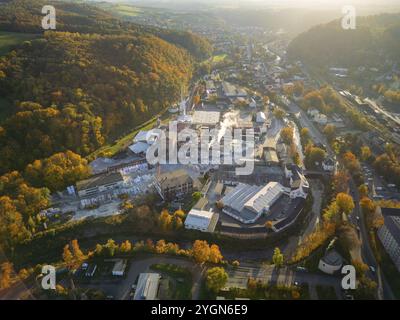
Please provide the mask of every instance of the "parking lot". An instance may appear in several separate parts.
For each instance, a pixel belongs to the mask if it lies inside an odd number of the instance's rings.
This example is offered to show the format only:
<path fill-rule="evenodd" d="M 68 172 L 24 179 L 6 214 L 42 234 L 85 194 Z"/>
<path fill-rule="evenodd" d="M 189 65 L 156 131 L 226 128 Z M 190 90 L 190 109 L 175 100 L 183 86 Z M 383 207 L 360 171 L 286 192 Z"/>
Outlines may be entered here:
<path fill-rule="evenodd" d="M 191 261 L 185 258 L 162 256 L 164 255 L 159 255 L 155 256 L 151 256 L 138 259 L 130 259 L 124 277 L 115 277 L 111 276 L 110 268 L 107 263 L 103 263 L 99 264 L 97 273 L 91 278 L 86 278 L 82 281 L 76 283 L 76 286 L 81 288 L 94 289 L 103 291 L 110 299 L 123 300 L 128 300 L 132 299 L 131 295 L 132 289 L 132 285 L 136 283 L 140 273 L 153 272 L 150 267 L 155 264 L 172 264 L 187 268 L 191 271 L 193 278 L 192 297 L 198 297 L 200 289 L 202 274 L 202 269 Z"/>
<path fill-rule="evenodd" d="M 369 188 L 372 197 L 376 200 L 383 200 L 381 199 L 390 200 L 400 200 L 400 192 L 398 192 L 397 188 L 388 183 L 384 180 L 383 176 L 379 176 L 369 164 L 363 163 L 362 164 L 361 170 L 364 177 L 364 182 Z"/>

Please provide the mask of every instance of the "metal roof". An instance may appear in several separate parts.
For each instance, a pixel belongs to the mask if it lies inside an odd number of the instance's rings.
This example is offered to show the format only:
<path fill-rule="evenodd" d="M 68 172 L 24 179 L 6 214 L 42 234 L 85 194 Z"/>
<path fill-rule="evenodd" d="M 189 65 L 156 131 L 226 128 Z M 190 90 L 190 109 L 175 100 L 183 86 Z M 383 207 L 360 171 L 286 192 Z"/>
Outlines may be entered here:
<path fill-rule="evenodd" d="M 105 174 L 94 176 L 88 179 L 77 182 L 76 186 L 78 191 L 84 190 L 101 186 L 109 184 L 115 184 L 113 183 L 123 182 L 123 178 L 120 172 Z"/>
<path fill-rule="evenodd" d="M 195 226 L 201 229 L 206 229 L 208 228 L 214 214 L 213 212 L 195 209 L 191 209 L 186 218 L 185 222 L 185 226 L 188 225 Z"/>
<path fill-rule="evenodd" d="M 192 122 L 195 124 L 208 125 L 215 125 L 219 123 L 220 119 L 220 112 L 216 111 L 195 111 L 192 118 Z"/>
<path fill-rule="evenodd" d="M 262 213 L 264 210 L 268 210 L 273 203 L 284 193 L 284 188 L 280 183 L 276 182 L 270 182 L 260 190 L 250 199 L 244 204 L 246 208 L 253 211 L 257 213 Z"/>
<path fill-rule="evenodd" d="M 141 273 L 139 277 L 137 286 L 134 297 L 134 300 L 155 300 L 157 296 L 159 285 L 160 275 L 157 273 Z"/>
<path fill-rule="evenodd" d="M 138 154 L 146 152 L 150 146 L 150 145 L 144 142 L 138 142 L 134 144 L 133 144 L 128 147 L 133 153 Z"/>

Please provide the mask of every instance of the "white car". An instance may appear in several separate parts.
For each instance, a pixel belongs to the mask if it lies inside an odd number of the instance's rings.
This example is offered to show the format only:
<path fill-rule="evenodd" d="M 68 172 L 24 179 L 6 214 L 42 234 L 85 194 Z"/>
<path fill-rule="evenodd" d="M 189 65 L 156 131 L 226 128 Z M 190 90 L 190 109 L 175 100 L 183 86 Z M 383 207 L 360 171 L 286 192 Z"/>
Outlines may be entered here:
<path fill-rule="evenodd" d="M 370 270 L 374 273 L 376 272 L 375 268 L 373 266 L 369 266 Z"/>

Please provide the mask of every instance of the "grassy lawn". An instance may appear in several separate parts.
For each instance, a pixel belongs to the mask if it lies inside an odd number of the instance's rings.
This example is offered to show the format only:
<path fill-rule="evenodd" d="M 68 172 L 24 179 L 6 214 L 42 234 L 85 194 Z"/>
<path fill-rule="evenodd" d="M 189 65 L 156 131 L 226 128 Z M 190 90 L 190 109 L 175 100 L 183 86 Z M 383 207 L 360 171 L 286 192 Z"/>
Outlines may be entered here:
<path fill-rule="evenodd" d="M 100 156 L 112 157 L 120 151 L 126 148 L 133 143 L 133 139 L 139 131 L 152 129 L 156 123 L 157 117 L 155 117 L 141 126 L 136 128 L 131 132 L 125 136 L 120 139 L 116 140 L 113 144 L 108 144 L 102 147 L 91 154 L 87 158 L 91 160 L 95 159 Z"/>
<path fill-rule="evenodd" d="M 25 41 L 40 37 L 40 35 L 36 34 L 21 33 L 11 32 L 4 32 L 0 31 L 0 56 L 5 54 L 9 52 L 13 47 L 24 42 Z"/>
<path fill-rule="evenodd" d="M 132 6 L 126 5 L 124 5 L 120 4 L 122 5 L 117 5 L 112 9 L 117 13 L 126 16 L 133 17 L 138 15 L 143 11 L 140 9 Z"/>
<path fill-rule="evenodd" d="M 226 54 L 219 54 L 221 55 L 216 55 L 212 57 L 212 63 L 219 63 L 223 61 L 224 61 L 227 56 Z"/>
<path fill-rule="evenodd" d="M 243 298 L 248 298 L 252 300 L 298 300 L 306 300 L 310 299 L 308 285 L 303 285 L 299 287 L 291 287 L 272 285 L 260 285 L 254 288 L 243 289 L 233 288 L 226 292 L 222 292 L 218 295 L 224 296 L 226 299 Z"/>
<path fill-rule="evenodd" d="M 190 271 L 186 268 L 171 264 L 155 264 L 150 267 L 151 269 L 159 272 L 163 275 L 169 277 L 172 283 L 171 297 L 172 299 L 183 300 L 191 300 L 192 276 Z"/>
<path fill-rule="evenodd" d="M 334 287 L 328 286 L 321 286 L 317 285 L 316 288 L 317 293 L 319 298 L 319 300 L 337 300 L 337 298 Z"/>

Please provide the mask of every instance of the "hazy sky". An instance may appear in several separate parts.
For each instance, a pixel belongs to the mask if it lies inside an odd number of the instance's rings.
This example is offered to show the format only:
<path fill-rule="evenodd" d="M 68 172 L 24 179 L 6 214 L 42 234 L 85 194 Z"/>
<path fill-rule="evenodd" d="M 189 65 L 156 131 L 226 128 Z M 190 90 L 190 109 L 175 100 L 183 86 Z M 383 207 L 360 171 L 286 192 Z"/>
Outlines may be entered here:
<path fill-rule="evenodd" d="M 143 6 L 150 5 L 148 6 L 155 5 L 161 6 L 176 5 L 189 6 L 195 4 L 203 4 L 219 6 L 240 7 L 256 6 L 281 8 L 294 7 L 298 8 L 303 7 L 318 9 L 339 9 L 345 5 L 353 5 L 357 8 L 363 9 L 368 8 L 400 7 L 400 0 L 109 0 L 107 1 L 119 2 L 126 2 L 137 3 Z"/>

